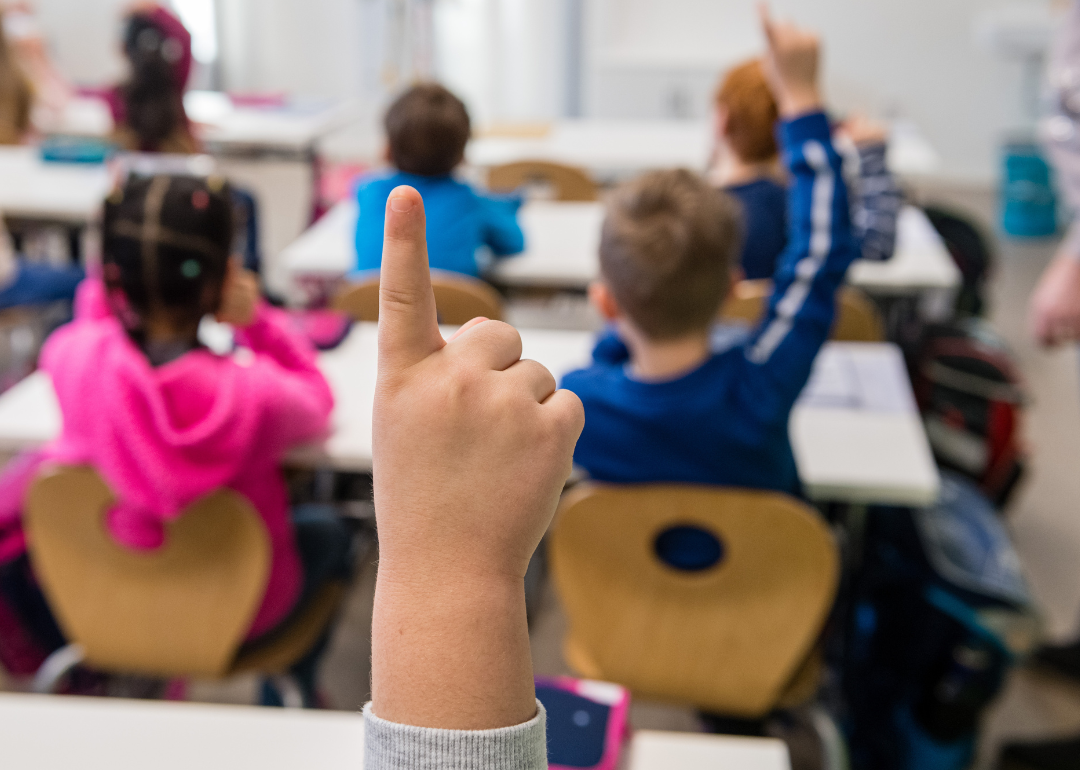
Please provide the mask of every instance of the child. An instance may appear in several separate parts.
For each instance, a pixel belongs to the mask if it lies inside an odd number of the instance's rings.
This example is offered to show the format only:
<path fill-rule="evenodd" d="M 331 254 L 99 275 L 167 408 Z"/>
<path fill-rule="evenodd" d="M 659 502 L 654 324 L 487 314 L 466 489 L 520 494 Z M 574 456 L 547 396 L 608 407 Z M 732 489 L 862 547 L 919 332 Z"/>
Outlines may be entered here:
<path fill-rule="evenodd" d="M 166 524 L 195 500 L 223 486 L 246 496 L 263 519 L 271 541 L 271 567 L 266 590 L 247 637 L 252 640 L 278 627 L 329 573 L 347 569 L 350 534 L 335 518 L 310 521 L 312 512 L 305 512 L 305 529 L 290 521 L 285 484 L 279 467 L 288 449 L 326 433 L 333 397 L 310 346 L 293 331 L 282 313 L 259 299 L 255 279 L 230 257 L 234 223 L 228 187 L 219 180 L 161 176 L 132 180 L 106 202 L 103 224 L 103 281 L 91 278 L 81 286 L 74 321 L 53 334 L 42 350 L 40 365 L 51 377 L 63 417 L 63 432 L 44 452 L 42 459 L 67 464 L 89 464 L 102 475 L 119 500 L 106 519 L 115 540 L 133 549 L 152 549 L 162 545 Z M 234 355 L 218 355 L 200 346 L 196 335 L 201 320 L 208 312 L 235 326 L 241 347 Z M 34 468 L 27 468 L 24 483 L 29 483 Z"/>
<path fill-rule="evenodd" d="M 788 239 L 786 178 L 780 159 L 774 131 L 779 112 L 759 59 L 753 59 L 729 71 L 716 93 L 717 154 L 709 176 L 739 200 L 744 209 L 745 233 L 740 263 L 747 279 L 771 278 Z M 896 219 L 903 201 L 896 180 L 885 167 L 886 137 L 884 130 L 862 118 L 856 118 L 839 127 L 844 141 L 854 146 L 849 162 L 854 184 L 853 231 L 863 259 L 883 260 L 891 258 L 895 244 Z"/>
<path fill-rule="evenodd" d="M 380 268 L 383 242 L 383 213 L 390 192 L 399 185 L 411 185 L 424 196 L 429 224 L 428 247 L 431 268 L 455 272 L 475 277 L 481 273 L 476 254 L 478 248 L 487 244 L 497 258 L 517 253 L 524 249 L 524 237 L 515 217 L 520 200 L 506 198 L 498 199 L 480 194 L 467 184 L 454 178 L 450 173 L 462 162 L 470 131 L 470 120 L 464 104 L 448 90 L 438 84 L 423 84 L 412 87 L 397 99 L 387 111 L 384 121 L 388 142 L 388 159 L 395 169 L 362 180 L 357 193 L 360 211 L 356 234 L 357 270 L 364 271 Z"/>
<path fill-rule="evenodd" d="M 817 88 L 817 39 L 765 19 L 770 48 L 765 64 L 782 119 L 779 131 L 791 184 L 788 194 L 789 244 L 781 256 L 765 318 L 748 340 L 718 352 L 710 349 L 710 327 L 728 290 L 739 252 L 740 211 L 733 200 L 688 171 L 655 172 L 625 185 L 611 199 L 600 246 L 601 278 L 590 289 L 591 299 L 626 345 L 598 345 L 592 367 L 566 375 L 562 384 L 583 399 L 587 420 L 574 457 L 596 480 L 619 483 L 666 482 L 738 486 L 798 493 L 798 478 L 788 435 L 789 412 L 810 374 L 813 360 L 829 334 L 834 315 L 834 295 L 857 251 L 852 238 L 847 192 Z"/>
<path fill-rule="evenodd" d="M 200 146 L 193 134 L 183 103 L 183 95 L 192 66 L 191 37 L 178 18 L 163 8 L 151 3 L 139 4 L 127 19 L 122 48 L 130 66 L 130 79 L 106 95 L 112 112 L 115 126 L 113 138 L 123 149 L 135 151 L 191 154 L 199 151 Z"/>

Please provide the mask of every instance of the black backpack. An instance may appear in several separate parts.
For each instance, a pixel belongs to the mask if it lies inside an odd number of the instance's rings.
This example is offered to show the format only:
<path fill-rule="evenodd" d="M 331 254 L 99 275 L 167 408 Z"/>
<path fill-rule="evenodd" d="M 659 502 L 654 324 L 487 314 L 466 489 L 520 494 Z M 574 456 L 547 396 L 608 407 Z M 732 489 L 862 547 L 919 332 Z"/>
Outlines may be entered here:
<path fill-rule="evenodd" d="M 1003 508 L 1024 471 L 1026 452 L 1021 433 L 1022 408 L 1026 399 L 1023 384 L 1011 353 L 1000 338 L 986 322 L 975 318 L 965 318 L 952 323 L 928 327 L 910 365 L 915 394 L 935 458 L 940 466 L 963 474 L 972 479 L 998 508 Z"/>
<path fill-rule="evenodd" d="M 923 208 L 930 221 L 942 238 L 962 276 L 962 283 L 956 299 L 955 308 L 958 314 L 975 316 L 982 315 L 986 309 L 985 295 L 987 283 L 993 268 L 994 258 L 989 239 L 981 226 L 968 216 L 950 208 L 929 204 Z"/>

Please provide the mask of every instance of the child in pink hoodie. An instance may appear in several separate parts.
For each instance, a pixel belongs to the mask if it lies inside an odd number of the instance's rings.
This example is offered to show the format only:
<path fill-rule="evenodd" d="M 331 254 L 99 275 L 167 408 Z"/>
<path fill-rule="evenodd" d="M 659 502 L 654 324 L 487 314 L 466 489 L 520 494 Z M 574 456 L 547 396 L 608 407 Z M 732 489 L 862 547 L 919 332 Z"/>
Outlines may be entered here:
<path fill-rule="evenodd" d="M 347 527 L 333 520 L 316 522 L 315 546 L 297 542 L 280 465 L 290 447 L 324 436 L 334 399 L 309 343 L 291 328 L 285 315 L 259 299 L 256 279 L 230 258 L 234 232 L 229 189 L 222 183 L 186 177 L 161 176 L 132 180 L 106 203 L 103 227 L 103 280 L 90 278 L 79 288 L 75 321 L 54 333 L 41 352 L 40 365 L 51 377 L 63 416 L 63 432 L 42 454 L 43 461 L 89 465 L 99 472 L 118 498 L 106 520 L 114 539 L 134 549 L 154 549 L 163 543 L 166 525 L 195 500 L 222 486 L 246 496 L 263 518 L 272 543 L 272 563 L 266 592 L 252 625 L 249 640 L 261 636 L 280 624 L 328 571 L 344 568 L 351 538 Z M 199 321 L 210 312 L 237 329 L 238 350 L 230 355 L 217 355 L 197 343 Z"/>

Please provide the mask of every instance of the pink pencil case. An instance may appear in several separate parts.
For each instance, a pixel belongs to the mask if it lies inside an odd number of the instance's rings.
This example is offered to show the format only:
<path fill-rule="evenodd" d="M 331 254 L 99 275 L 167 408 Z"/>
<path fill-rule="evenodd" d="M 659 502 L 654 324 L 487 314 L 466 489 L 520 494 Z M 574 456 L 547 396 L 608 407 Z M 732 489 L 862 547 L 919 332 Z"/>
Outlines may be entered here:
<path fill-rule="evenodd" d="M 547 713 L 548 758 L 550 770 L 615 770 L 628 729 L 629 693 L 625 688 L 611 683 L 562 677 L 536 677 L 536 692 Z"/>

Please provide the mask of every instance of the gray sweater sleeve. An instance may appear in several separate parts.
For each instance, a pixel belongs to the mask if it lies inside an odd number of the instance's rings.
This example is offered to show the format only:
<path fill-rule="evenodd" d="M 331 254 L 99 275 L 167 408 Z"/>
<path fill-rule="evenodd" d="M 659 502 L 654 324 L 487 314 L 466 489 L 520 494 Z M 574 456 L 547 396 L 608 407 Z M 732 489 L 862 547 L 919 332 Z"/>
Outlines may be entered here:
<path fill-rule="evenodd" d="M 531 721 L 507 728 L 473 731 L 424 728 L 394 723 L 379 718 L 373 712 L 371 703 L 366 704 L 363 711 L 365 720 L 365 770 L 547 770 L 546 737 L 546 713 L 541 703 L 537 700 L 537 714 Z"/>

